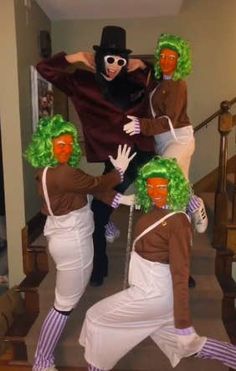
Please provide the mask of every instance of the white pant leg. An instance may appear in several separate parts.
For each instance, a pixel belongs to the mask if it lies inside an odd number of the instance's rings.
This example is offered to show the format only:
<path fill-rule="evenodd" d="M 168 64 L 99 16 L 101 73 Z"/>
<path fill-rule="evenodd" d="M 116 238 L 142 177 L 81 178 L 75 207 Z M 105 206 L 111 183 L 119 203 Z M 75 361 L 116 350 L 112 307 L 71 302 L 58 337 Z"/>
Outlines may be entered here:
<path fill-rule="evenodd" d="M 54 237 L 50 237 L 49 244 L 49 251 L 56 265 L 56 269 L 57 271 L 56 276 L 55 299 L 54 305 L 56 309 L 63 311 L 68 311 L 74 308 L 83 294 L 91 276 L 93 259 L 93 245 L 92 236 L 85 238 L 81 242 L 81 239 L 76 232 L 69 232 L 62 236 Z"/>
<path fill-rule="evenodd" d="M 166 295 L 153 297 L 153 292 L 150 294 L 134 286 L 103 300 L 96 304 L 88 310 L 83 325 L 79 341 L 81 345 L 85 347 L 85 358 L 87 362 L 103 370 L 109 370 L 113 368 L 118 361 L 134 347 L 151 334 L 162 326 L 163 322 L 167 321 L 172 311 L 172 293 Z"/>
<path fill-rule="evenodd" d="M 177 162 L 182 170 L 187 180 L 188 178 L 189 180 L 189 171 L 191 159 L 195 149 L 195 141 L 196 140 L 192 139 L 187 143 L 179 143 L 175 141 L 171 142 L 165 149 L 162 153 L 157 153 L 166 158 L 176 158 Z"/>
<path fill-rule="evenodd" d="M 48 240 L 48 244 L 49 252 L 55 262 L 57 272 L 56 277 L 55 300 L 54 304 L 56 309 L 63 311 L 69 311 L 74 308 L 82 295 L 90 278 L 92 269 L 93 255 L 93 243 L 92 236 L 94 228 L 93 214 L 88 204 L 82 208 L 61 216 L 48 216 L 44 229 L 44 234 Z"/>

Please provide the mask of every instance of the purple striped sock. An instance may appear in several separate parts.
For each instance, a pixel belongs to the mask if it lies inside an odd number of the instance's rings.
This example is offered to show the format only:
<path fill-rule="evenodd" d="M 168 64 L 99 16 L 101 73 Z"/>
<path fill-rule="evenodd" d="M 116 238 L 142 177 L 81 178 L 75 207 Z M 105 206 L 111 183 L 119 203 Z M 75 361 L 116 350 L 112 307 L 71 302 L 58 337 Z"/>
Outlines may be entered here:
<path fill-rule="evenodd" d="M 197 210 L 198 210 L 201 204 L 201 200 L 198 196 L 194 195 L 192 195 L 192 197 L 190 199 L 189 203 L 187 207 L 187 211 L 190 215 L 191 214 Z"/>
<path fill-rule="evenodd" d="M 60 313 L 53 308 L 49 312 L 43 323 L 40 334 L 35 355 L 35 360 L 33 370 L 34 371 L 40 370 L 42 368 L 50 367 L 54 365 L 54 357 L 53 353 L 58 342 L 67 320 L 69 316 L 64 314 Z"/>
<path fill-rule="evenodd" d="M 207 338 L 207 340 L 205 344 L 201 350 L 196 356 L 197 357 L 205 359 L 212 359 L 217 360 L 221 362 L 225 365 L 232 368 L 232 369 L 236 369 L 236 346 L 233 345 L 229 343 L 224 342 L 209 338 Z"/>
<path fill-rule="evenodd" d="M 108 233 L 112 233 L 113 231 L 113 222 L 109 221 L 107 225 L 106 226 L 106 230 Z"/>

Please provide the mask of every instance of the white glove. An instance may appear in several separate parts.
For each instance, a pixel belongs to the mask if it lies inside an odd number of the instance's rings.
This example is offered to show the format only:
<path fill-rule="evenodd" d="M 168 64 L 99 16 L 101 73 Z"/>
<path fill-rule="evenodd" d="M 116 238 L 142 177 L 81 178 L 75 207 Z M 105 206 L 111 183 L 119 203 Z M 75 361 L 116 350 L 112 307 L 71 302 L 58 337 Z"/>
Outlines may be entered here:
<path fill-rule="evenodd" d="M 121 204 L 129 206 L 134 205 L 135 201 L 135 195 L 133 194 L 129 195 L 121 195 L 120 199 L 119 200 L 119 204 Z"/>
<path fill-rule="evenodd" d="M 128 114 L 127 119 L 128 117 L 131 121 L 123 126 L 123 131 L 124 131 L 131 136 L 135 135 L 140 133 L 140 126 L 139 119 L 135 116 L 129 116 Z"/>
<path fill-rule="evenodd" d="M 128 147 L 126 143 L 123 147 L 120 144 L 118 147 L 117 158 L 115 159 L 111 156 L 109 156 L 109 158 L 114 167 L 119 169 L 124 173 L 126 170 L 131 160 L 135 157 L 136 153 L 137 152 L 133 153 L 129 158 L 130 150 L 131 152 L 131 147 Z"/>

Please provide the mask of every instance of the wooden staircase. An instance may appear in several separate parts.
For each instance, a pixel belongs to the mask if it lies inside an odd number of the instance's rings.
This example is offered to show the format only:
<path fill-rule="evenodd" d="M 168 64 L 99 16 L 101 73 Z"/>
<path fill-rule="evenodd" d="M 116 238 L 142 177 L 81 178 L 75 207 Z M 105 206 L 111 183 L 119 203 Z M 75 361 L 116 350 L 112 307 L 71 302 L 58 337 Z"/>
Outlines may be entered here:
<path fill-rule="evenodd" d="M 45 221 L 45 217 L 40 213 L 27 223 L 27 224 L 22 231 L 22 242 L 23 264 L 25 277 L 21 283 L 12 289 L 16 293 L 18 293 L 23 303 L 21 310 L 14 314 L 12 321 L 8 323 L 7 330 L 4 336 L 0 336 L 0 340 L 3 345 L 4 353 L 0 359 L 0 370 L 7 370 L 8 368 L 12 370 L 29 370 L 31 369 L 27 362 L 27 351 L 25 341 L 25 337 L 39 314 L 39 302 L 38 287 L 48 272 L 48 258 L 45 246 L 32 245 L 32 243 L 42 232 Z"/>
<path fill-rule="evenodd" d="M 222 319 L 232 343 L 236 345 L 236 309 L 235 305 L 236 295 L 236 283 L 232 276 L 232 271 L 233 267 L 236 262 L 236 156 L 229 160 L 228 157 L 228 137 L 236 124 L 236 115 L 233 116 L 230 111 L 232 105 L 236 103 L 236 97 L 229 101 L 223 101 L 220 106 L 220 109 L 195 128 L 195 132 L 209 124 L 214 118 L 218 117 L 218 129 L 220 136 L 219 167 L 211 174 L 216 176 L 216 185 L 214 189 L 215 193 L 212 247 L 216 249 L 215 273 L 223 292 L 222 309 Z M 231 180 L 231 187 L 228 186 L 229 173 Z M 200 185 L 195 185 L 198 190 Z M 206 179 L 203 181 L 206 183 Z"/>
<path fill-rule="evenodd" d="M 195 186 L 196 194 L 200 191 L 215 191 L 215 209 L 214 213 L 212 245 L 216 252 L 215 265 L 215 273 L 223 293 L 223 297 L 221 306 L 222 320 L 232 343 L 236 344 L 236 311 L 235 307 L 236 291 L 236 284 L 232 277 L 232 267 L 236 262 L 236 183 L 235 179 L 236 169 L 236 158 L 228 160 L 227 155 L 227 137 L 232 130 L 236 123 L 236 117 L 231 115 L 230 110 L 232 104 L 236 103 L 236 98 L 228 102 L 222 102 L 220 109 L 195 128 L 195 132 L 208 124 L 214 117 L 219 117 L 218 126 L 220 137 L 219 167 L 212 173 L 210 178 L 215 179 L 212 183 L 207 176 L 203 182 L 199 182 Z M 39 312 L 39 300 L 38 287 L 48 272 L 48 257 L 44 246 L 36 245 L 31 244 L 42 232 L 45 219 L 42 214 L 39 214 L 26 225 L 22 232 L 22 248 L 25 278 L 14 290 L 20 294 L 23 299 L 23 310 L 15 315 L 4 336 L 0 336 L 0 341 L 4 343 L 5 352 L 0 359 L 0 370 L 23 371 L 32 370 L 28 362 L 25 338 L 38 316 Z M 227 186 L 227 173 L 233 174 L 233 185 L 229 193 Z M 77 370 L 83 371 L 87 369 L 83 367 L 61 367 L 60 370 L 66 371 Z M 203 188 L 200 184 L 204 184 Z"/>

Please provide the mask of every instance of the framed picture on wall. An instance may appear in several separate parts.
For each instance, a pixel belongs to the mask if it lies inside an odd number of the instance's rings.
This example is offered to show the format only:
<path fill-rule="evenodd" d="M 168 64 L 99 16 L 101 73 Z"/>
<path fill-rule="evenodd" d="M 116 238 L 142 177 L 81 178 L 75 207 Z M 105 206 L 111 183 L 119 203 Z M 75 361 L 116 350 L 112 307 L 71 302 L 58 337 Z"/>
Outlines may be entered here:
<path fill-rule="evenodd" d="M 54 97 L 53 93 L 52 84 L 45 80 L 38 72 L 34 66 L 30 66 L 31 82 L 31 90 L 32 112 L 32 127 L 34 132 L 38 122 L 40 118 L 47 116 L 52 116 L 54 111 Z"/>

